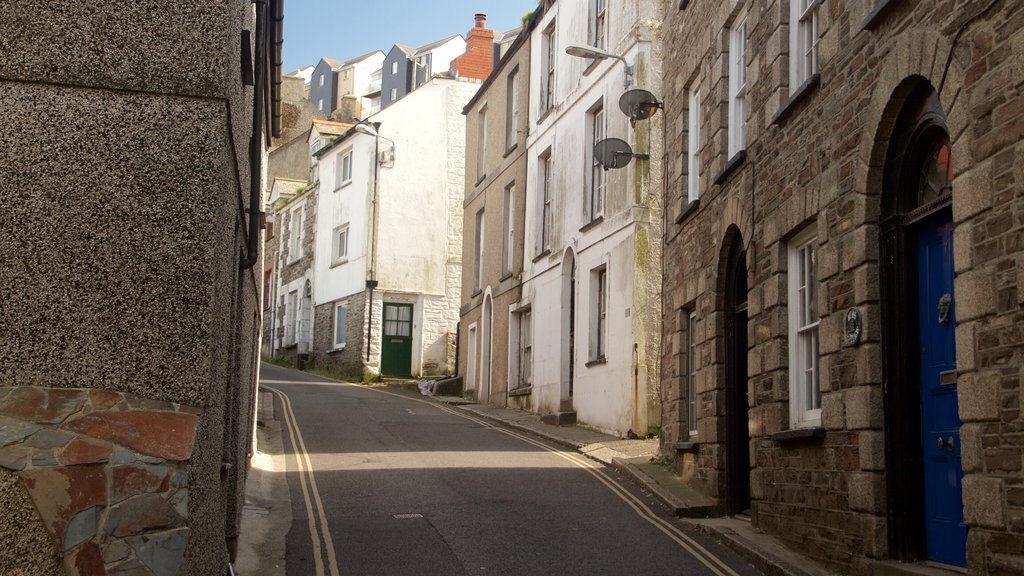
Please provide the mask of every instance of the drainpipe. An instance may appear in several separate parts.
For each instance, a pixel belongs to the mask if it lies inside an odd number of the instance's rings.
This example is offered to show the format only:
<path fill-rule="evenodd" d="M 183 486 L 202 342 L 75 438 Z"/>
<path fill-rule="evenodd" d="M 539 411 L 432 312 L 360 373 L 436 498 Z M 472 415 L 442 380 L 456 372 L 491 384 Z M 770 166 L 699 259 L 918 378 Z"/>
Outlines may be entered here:
<path fill-rule="evenodd" d="M 375 138 L 373 161 L 374 166 L 373 177 L 373 186 L 371 202 L 371 224 L 372 228 L 370 238 L 370 261 L 366 283 L 369 294 L 369 303 L 367 327 L 366 360 L 369 365 L 371 354 L 373 303 L 373 292 L 378 284 L 376 277 L 377 227 L 377 212 L 380 168 L 379 155 L 379 147 L 380 137 L 378 133 Z"/>
<path fill-rule="evenodd" d="M 634 406 L 633 423 L 634 433 L 639 434 L 635 431 L 639 426 L 639 380 L 638 375 L 639 363 L 638 344 L 634 342 L 633 349 L 633 355 L 634 397 Z"/>
<path fill-rule="evenodd" d="M 266 52 L 268 48 L 266 24 L 267 14 L 267 0 L 254 0 L 256 15 L 254 58 L 255 78 L 252 129 L 249 145 L 249 155 L 250 191 L 249 206 L 245 211 L 249 216 L 247 227 L 248 237 L 246 253 L 240 260 L 240 269 L 245 270 L 252 268 L 259 260 L 259 232 L 264 222 L 265 214 L 261 211 L 262 189 L 261 169 L 262 151 L 263 123 L 265 100 L 266 68 Z"/>

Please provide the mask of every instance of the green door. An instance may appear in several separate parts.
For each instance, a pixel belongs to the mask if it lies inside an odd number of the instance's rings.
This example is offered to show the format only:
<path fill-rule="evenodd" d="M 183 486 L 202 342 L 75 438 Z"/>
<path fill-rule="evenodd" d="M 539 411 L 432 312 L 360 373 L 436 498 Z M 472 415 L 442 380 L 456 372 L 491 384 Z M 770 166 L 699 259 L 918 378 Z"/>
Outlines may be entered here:
<path fill-rule="evenodd" d="M 383 310 L 384 314 L 381 370 L 383 375 L 398 376 L 411 376 L 412 344 L 412 320 L 413 304 L 397 304 L 385 303 Z"/>

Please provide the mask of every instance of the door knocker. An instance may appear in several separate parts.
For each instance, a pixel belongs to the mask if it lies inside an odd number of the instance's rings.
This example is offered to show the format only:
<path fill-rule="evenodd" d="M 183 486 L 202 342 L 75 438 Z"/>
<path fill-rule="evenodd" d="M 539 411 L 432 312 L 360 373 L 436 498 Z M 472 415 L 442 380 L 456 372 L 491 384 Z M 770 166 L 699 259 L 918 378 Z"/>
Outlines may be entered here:
<path fill-rule="evenodd" d="M 952 303 L 952 298 L 950 294 L 946 293 L 938 300 L 938 322 L 943 324 L 948 323 L 949 319 L 950 308 Z"/>

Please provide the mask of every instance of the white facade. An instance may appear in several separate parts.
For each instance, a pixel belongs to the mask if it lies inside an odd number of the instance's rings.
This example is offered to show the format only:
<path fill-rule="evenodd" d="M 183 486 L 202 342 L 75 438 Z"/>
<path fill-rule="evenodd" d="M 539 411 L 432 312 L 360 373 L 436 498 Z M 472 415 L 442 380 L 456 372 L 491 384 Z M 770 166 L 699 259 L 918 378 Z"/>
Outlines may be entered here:
<path fill-rule="evenodd" d="M 647 1 L 608 2 L 602 18 L 595 18 L 592 0 L 563 0 L 552 3 L 533 33 L 531 45 L 527 201 L 523 298 L 517 307 L 531 306 L 533 322 L 533 375 L 532 408 L 542 414 L 575 412 L 579 421 L 622 436 L 630 429 L 641 435 L 660 427 L 659 390 L 661 247 L 661 115 L 637 122 L 634 130 L 617 104 L 624 90 L 624 63 L 614 59 L 599 61 L 566 55 L 566 44 L 594 44 L 603 40 L 605 50 L 622 57 L 636 69 L 631 88 L 643 88 L 661 97 L 660 76 L 653 41 L 662 3 Z M 627 167 L 616 170 L 593 169 L 593 140 L 607 136 L 626 140 L 636 153 L 650 153 L 650 159 L 634 159 Z M 550 101 L 546 96 L 549 78 L 553 78 Z M 594 22 L 604 22 L 599 35 Z"/>
<path fill-rule="evenodd" d="M 379 125 L 379 178 L 376 192 L 374 186 L 376 137 L 353 131 L 340 137 L 319 155 L 321 181 L 317 219 L 314 297 L 317 306 L 340 301 L 367 291 L 367 280 L 377 280 L 370 320 L 370 356 L 364 368 L 375 373 L 381 366 L 381 303 L 413 304 L 412 374 L 438 374 L 453 370 L 451 352 L 457 323 L 461 274 L 462 185 L 464 181 L 465 129 L 461 110 L 479 87 L 478 82 L 434 79 L 368 120 Z M 347 229 L 347 250 L 344 258 L 336 258 L 336 232 Z M 350 334 L 348 338 L 366 338 L 365 326 L 361 334 Z"/>
<path fill-rule="evenodd" d="M 379 82 L 379 75 L 376 84 L 373 79 L 374 73 L 380 71 L 386 56 L 383 52 L 378 50 L 357 60 L 347 62 L 338 71 L 338 101 L 336 105 L 340 107 L 342 98 L 347 95 L 352 95 L 359 99 L 360 107 L 364 113 L 362 117 L 368 116 L 365 112 L 373 108 L 373 99 L 367 96 L 375 91 L 379 93 L 380 89 Z"/>

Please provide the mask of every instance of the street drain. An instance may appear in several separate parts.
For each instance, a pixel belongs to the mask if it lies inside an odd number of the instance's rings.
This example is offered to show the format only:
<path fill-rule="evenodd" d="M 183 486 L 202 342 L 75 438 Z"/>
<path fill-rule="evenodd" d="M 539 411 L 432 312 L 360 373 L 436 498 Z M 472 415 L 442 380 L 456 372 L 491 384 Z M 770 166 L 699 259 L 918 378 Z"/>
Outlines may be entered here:
<path fill-rule="evenodd" d="M 396 519 L 408 519 L 423 518 L 423 515 L 418 513 L 409 513 L 405 514 L 398 514 L 392 515 Z"/>

